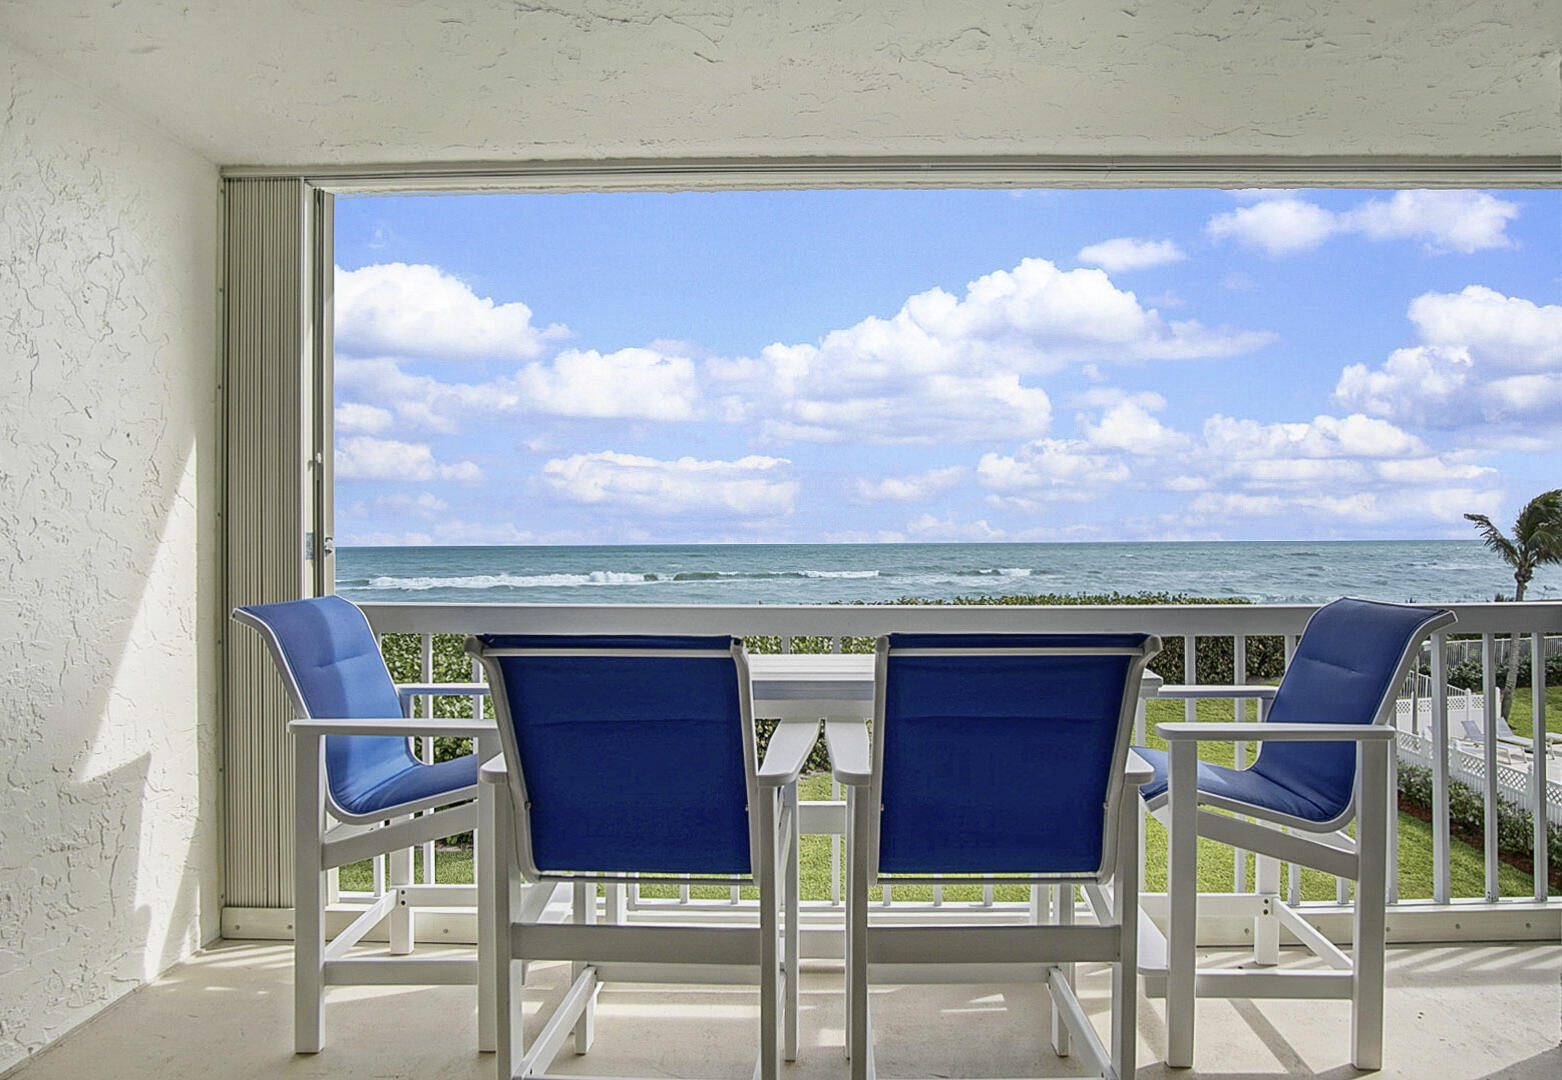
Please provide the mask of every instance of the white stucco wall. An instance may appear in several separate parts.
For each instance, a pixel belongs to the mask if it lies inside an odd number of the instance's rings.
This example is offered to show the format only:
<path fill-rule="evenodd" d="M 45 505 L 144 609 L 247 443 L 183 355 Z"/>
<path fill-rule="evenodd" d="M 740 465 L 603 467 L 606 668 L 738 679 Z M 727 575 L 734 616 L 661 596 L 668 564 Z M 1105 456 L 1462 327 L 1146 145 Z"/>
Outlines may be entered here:
<path fill-rule="evenodd" d="M 218 519 L 216 266 L 219 187 L 215 166 L 59 77 L 0 39 L 0 974 L 0 1071 L 51 1041 L 216 935 L 220 913 L 217 650 Z"/>
<path fill-rule="evenodd" d="M 616 0 L 519 3 L 512 0 L 291 0 L 286 6 L 239 0 L 8 0 L 0 6 L 0 33 L 57 62 L 106 95 L 131 102 L 186 143 L 225 165 L 362 164 L 619 158 L 1000 155 L 1060 158 L 1404 155 L 1415 158 L 1557 154 L 1562 141 L 1558 92 L 1562 10 L 1556 0 L 1318 0 L 1307 2 L 1084 0 L 876 0 L 872 3 Z"/>

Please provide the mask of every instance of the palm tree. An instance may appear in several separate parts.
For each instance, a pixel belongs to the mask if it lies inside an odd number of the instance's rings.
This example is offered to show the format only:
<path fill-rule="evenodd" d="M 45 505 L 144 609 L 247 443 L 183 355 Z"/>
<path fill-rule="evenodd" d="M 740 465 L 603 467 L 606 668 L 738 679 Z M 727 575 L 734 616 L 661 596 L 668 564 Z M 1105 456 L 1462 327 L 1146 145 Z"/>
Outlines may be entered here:
<path fill-rule="evenodd" d="M 1539 565 L 1562 562 L 1562 487 L 1539 494 L 1523 507 L 1515 520 L 1512 538 L 1507 537 L 1483 514 L 1464 514 L 1465 518 L 1474 523 L 1485 544 L 1499 555 L 1513 569 L 1516 586 L 1514 602 L 1522 601 L 1526 587 Z M 1504 721 L 1508 720 L 1517 683 L 1520 635 L 1511 636 L 1505 692 L 1502 700 L 1501 715 Z"/>

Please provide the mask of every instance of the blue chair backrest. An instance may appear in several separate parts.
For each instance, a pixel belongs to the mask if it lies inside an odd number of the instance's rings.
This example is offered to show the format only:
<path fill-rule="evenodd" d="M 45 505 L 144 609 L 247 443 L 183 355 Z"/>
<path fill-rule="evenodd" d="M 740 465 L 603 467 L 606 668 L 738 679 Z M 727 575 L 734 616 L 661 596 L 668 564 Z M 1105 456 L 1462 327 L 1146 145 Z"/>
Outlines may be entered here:
<path fill-rule="evenodd" d="M 1097 876 L 1108 872 L 1116 812 L 1108 813 L 1109 789 L 1121 783 L 1142 667 L 1160 643 L 1146 634 L 893 634 L 879 642 L 883 723 L 874 740 L 882 746 L 879 872 L 885 874 L 980 873 Z M 990 649 L 1039 650 L 1019 655 L 982 655 Z"/>
<path fill-rule="evenodd" d="M 1321 607 L 1307 623 L 1267 714 L 1268 722 L 1369 724 L 1375 721 L 1412 660 L 1412 654 L 1428 631 L 1453 621 L 1453 615 L 1445 610 L 1344 598 Z M 1356 779 L 1356 749 L 1353 743 L 1266 742 L 1251 771 L 1315 803 L 1319 821 L 1332 820 L 1350 810 Z"/>
<path fill-rule="evenodd" d="M 299 715 L 313 718 L 391 718 L 403 715 L 398 695 L 366 617 L 354 604 L 333 595 L 309 599 L 236 608 L 235 617 L 264 633 Z M 388 778 L 418 763 L 402 736 L 331 736 L 324 739 L 327 782 L 330 796 L 337 806 L 352 814 L 362 795 Z"/>
<path fill-rule="evenodd" d="M 481 635 L 467 646 L 486 664 L 510 768 L 519 763 L 529 821 L 531 860 L 540 873 L 751 874 L 745 734 L 732 637 Z"/>

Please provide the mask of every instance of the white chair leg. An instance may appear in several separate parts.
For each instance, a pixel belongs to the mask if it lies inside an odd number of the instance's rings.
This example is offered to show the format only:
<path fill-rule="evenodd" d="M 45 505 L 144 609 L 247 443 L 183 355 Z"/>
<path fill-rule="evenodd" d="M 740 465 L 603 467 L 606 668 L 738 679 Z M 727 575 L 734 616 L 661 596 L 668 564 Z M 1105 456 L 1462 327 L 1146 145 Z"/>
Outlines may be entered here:
<path fill-rule="evenodd" d="M 781 899 L 777 893 L 780 855 L 775 846 L 775 825 L 779 793 L 762 789 L 759 800 L 759 850 L 755 870 L 758 878 L 761 945 L 760 970 L 760 1049 L 757 1075 L 760 1080 L 776 1080 L 779 1070 L 780 939 L 779 923 Z"/>
<path fill-rule="evenodd" d="M 800 963 L 800 884 L 798 816 L 799 811 L 797 790 L 795 784 L 787 788 L 786 798 L 790 809 L 791 830 L 786 838 L 787 854 L 783 883 L 785 892 L 785 973 L 783 1011 L 784 1024 L 783 1057 L 788 1062 L 796 1062 L 798 1051 L 798 1026 Z"/>
<path fill-rule="evenodd" d="M 573 885 L 573 905 L 574 921 L 581 925 L 593 925 L 597 922 L 596 885 L 578 882 Z M 573 1030 L 574 1038 L 574 1051 L 578 1056 L 588 1052 L 594 1040 L 596 994 L 592 993 L 587 999 L 580 1017 Z M 579 979 L 589 965 L 586 961 L 572 961 L 571 966 L 571 985 Z"/>
<path fill-rule="evenodd" d="M 479 928 L 480 935 L 491 928 L 491 951 L 494 961 L 489 973 L 495 1023 L 494 1042 L 497 1080 L 511 1080 L 521 1070 L 525 1052 L 522 988 L 520 976 L 525 964 L 514 959 L 511 944 L 510 927 L 520 906 L 521 886 L 518 875 L 510 865 L 510 854 L 513 850 L 513 814 L 507 789 L 485 783 L 480 789 L 480 798 L 487 797 L 491 804 L 491 811 L 480 811 L 480 824 L 490 825 L 482 850 L 485 855 L 487 871 L 480 880 L 480 886 L 488 891 L 486 896 L 487 924 Z"/>
<path fill-rule="evenodd" d="M 1360 796 L 1357 821 L 1358 867 L 1354 921 L 1352 1008 L 1352 1062 L 1359 1070 L 1381 1069 L 1384 1013 L 1387 800 L 1386 789 L 1389 742 L 1361 743 L 1359 753 Z"/>
<path fill-rule="evenodd" d="M 1278 860 L 1271 856 L 1255 853 L 1255 890 L 1261 901 L 1267 901 L 1270 913 L 1255 916 L 1253 931 L 1255 963 L 1262 966 L 1272 966 L 1279 963 L 1280 919 L 1273 912 L 1280 902 L 1279 891 L 1280 866 Z"/>
<path fill-rule="evenodd" d="M 413 849 L 409 847 L 390 853 L 389 858 L 390 888 L 398 897 L 389 917 L 390 952 L 394 955 L 405 955 L 412 952 L 414 945 L 412 908 L 406 901 L 403 889 L 413 883 Z M 408 818 L 397 818 L 398 823 Z"/>
<path fill-rule="evenodd" d="M 1135 848 L 1139 824 L 1131 806 L 1123 806 L 1120 812 L 1117 863 L 1112 897 L 1114 918 L 1120 928 L 1120 958 L 1113 971 L 1112 1009 L 1113 1063 L 1119 1077 L 1133 1078 L 1136 1070 L 1138 975 L 1137 949 L 1139 877 L 1139 854 Z M 1136 789 L 1129 787 L 1122 797 L 1134 804 L 1142 803 Z"/>
<path fill-rule="evenodd" d="M 321 870 L 321 839 L 325 824 L 321 737 L 300 732 L 294 736 L 295 813 L 294 934 L 294 1037 L 296 1053 L 318 1053 L 322 1047 L 323 1025 L 324 955 L 325 944 L 323 903 L 327 875 Z"/>
<path fill-rule="evenodd" d="M 497 1050 L 496 1031 L 498 1026 L 496 985 L 500 961 L 499 942 L 508 935 L 501 931 L 501 916 L 507 921 L 503 894 L 498 891 L 504 886 L 504 876 L 498 860 L 490 850 L 496 825 L 499 797 L 494 784 L 484 783 L 479 786 L 478 811 L 478 826 L 474 834 L 473 865 L 477 895 L 478 1031 L 478 1052 L 493 1052 Z M 507 970 L 509 959 L 507 948 L 503 960 Z"/>
<path fill-rule="evenodd" d="M 1192 1067 L 1196 1000 L 1197 842 L 1196 746 L 1172 740 L 1168 750 L 1169 793 L 1168 886 L 1168 964 L 1166 1002 L 1167 1047 L 1166 1063 L 1172 1067 Z"/>
<path fill-rule="evenodd" d="M 1075 920 L 1075 891 L 1073 885 L 1056 885 L 1050 887 L 1052 916 L 1051 922 L 1058 925 L 1072 925 Z M 1060 1057 L 1069 1057 L 1072 1051 L 1070 1031 L 1057 1004 L 1054 1000 L 1051 1009 L 1051 1039 L 1054 1052 Z M 1070 987 L 1075 987 L 1077 965 L 1073 963 L 1063 963 L 1058 965 L 1063 979 Z"/>
<path fill-rule="evenodd" d="M 857 787 L 848 788 L 849 834 L 852 838 L 847 885 L 847 910 L 849 951 L 847 966 L 849 992 L 847 1021 L 848 1043 L 852 1080 L 868 1080 L 870 1074 L 871 1038 L 869 1019 L 867 964 L 867 921 L 869 874 L 869 854 L 861 841 L 868 833 L 870 814 L 878 811 Z"/>

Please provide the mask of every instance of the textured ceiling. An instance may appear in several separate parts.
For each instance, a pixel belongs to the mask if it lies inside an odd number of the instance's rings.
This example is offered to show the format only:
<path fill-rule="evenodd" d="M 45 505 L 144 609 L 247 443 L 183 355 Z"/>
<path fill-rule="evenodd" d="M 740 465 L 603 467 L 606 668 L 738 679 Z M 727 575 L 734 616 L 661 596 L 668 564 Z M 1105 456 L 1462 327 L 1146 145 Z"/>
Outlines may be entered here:
<path fill-rule="evenodd" d="M 990 2 L 723 2 L 719 0 L 536 3 L 496 0 L 0 0 L 0 35 L 221 165 L 307 165 L 661 157 L 1036 155 L 1057 157 L 1391 155 L 1424 157 L 1556 155 L 1562 147 L 1562 5 L 1555 0 L 1329 0 L 1307 3 L 1274 0 Z"/>

